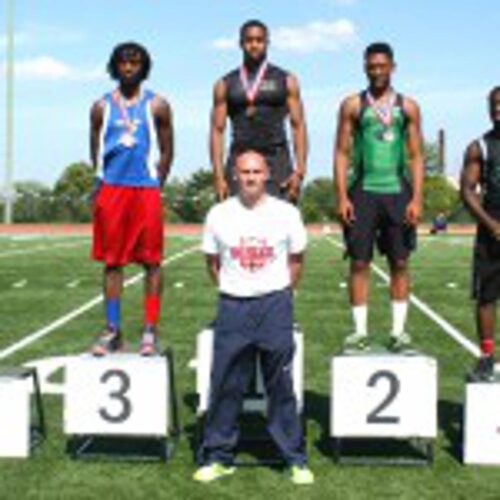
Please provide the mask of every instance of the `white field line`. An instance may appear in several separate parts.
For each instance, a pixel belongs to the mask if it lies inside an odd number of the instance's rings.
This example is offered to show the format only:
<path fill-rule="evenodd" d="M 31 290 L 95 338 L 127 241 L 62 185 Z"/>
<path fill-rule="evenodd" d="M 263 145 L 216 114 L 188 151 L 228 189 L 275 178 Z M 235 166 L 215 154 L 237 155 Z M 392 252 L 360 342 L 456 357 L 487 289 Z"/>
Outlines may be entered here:
<path fill-rule="evenodd" d="M 42 328 L 26 336 L 19 341 L 13 344 L 0 352 L 0 361 L 21 350 L 51 333 L 55 330 L 81 315 L 91 309 L 95 306 L 103 302 L 103 297 L 101 293 L 98 295 L 81 306 Z M 165 259 L 161 265 L 167 265 L 180 259 L 189 254 L 199 251 L 199 245 L 197 245 L 179 252 Z M 140 281 L 143 277 L 143 272 L 141 271 L 124 282 L 124 287 L 128 287 Z"/>
<path fill-rule="evenodd" d="M 28 282 L 26 279 L 23 279 L 13 284 L 12 287 L 17 289 L 24 288 Z"/>
<path fill-rule="evenodd" d="M 81 242 L 64 243 L 48 245 L 43 245 L 37 246 L 27 249 L 20 249 L 8 251 L 0 253 L 0 258 L 3 258 L 20 255 L 25 255 L 33 253 L 37 253 L 42 251 L 51 250 L 57 248 L 71 248 L 80 246 L 84 244 L 88 244 L 88 241 L 79 241 Z"/>
<path fill-rule="evenodd" d="M 411 293 L 410 298 L 410 302 L 414 304 L 421 312 L 434 322 L 449 336 L 475 357 L 479 357 L 481 353 L 479 347 L 471 341 L 462 333 L 436 312 L 429 306 L 415 295 Z M 380 268 L 376 264 L 372 263 L 371 266 L 375 273 L 387 283 L 390 281 L 389 275 Z M 326 238 L 329 242 L 340 249 L 344 249 L 344 245 L 331 238 Z"/>
<path fill-rule="evenodd" d="M 77 279 L 72 281 L 68 283 L 67 283 L 66 287 L 69 288 L 73 288 L 77 287 L 80 284 L 81 280 L 79 279 Z"/>

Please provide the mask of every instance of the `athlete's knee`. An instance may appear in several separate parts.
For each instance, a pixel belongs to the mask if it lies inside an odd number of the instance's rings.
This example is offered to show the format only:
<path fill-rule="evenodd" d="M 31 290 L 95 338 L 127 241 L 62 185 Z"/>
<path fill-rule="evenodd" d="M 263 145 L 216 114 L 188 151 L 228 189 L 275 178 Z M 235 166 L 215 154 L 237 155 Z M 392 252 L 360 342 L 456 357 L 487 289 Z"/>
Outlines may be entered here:
<path fill-rule="evenodd" d="M 147 275 L 152 276 L 162 275 L 161 274 L 161 266 L 158 264 L 144 264 L 144 269 Z"/>
<path fill-rule="evenodd" d="M 117 265 L 106 265 L 104 269 L 105 274 L 109 275 L 110 274 L 118 274 L 122 272 L 122 267 Z"/>
<path fill-rule="evenodd" d="M 399 273 L 406 272 L 408 269 L 408 260 L 406 259 L 395 259 L 389 261 L 389 266 L 392 274 L 393 273 Z"/>
<path fill-rule="evenodd" d="M 368 270 L 371 262 L 359 260 L 352 260 L 351 263 L 351 271 L 354 273 L 360 273 L 364 272 Z"/>

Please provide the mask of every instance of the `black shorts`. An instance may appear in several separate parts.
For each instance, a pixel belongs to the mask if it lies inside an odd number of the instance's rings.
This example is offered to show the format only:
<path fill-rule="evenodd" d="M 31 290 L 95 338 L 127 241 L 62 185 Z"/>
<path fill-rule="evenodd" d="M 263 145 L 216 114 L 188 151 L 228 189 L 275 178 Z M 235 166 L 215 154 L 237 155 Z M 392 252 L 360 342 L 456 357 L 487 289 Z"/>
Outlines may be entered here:
<path fill-rule="evenodd" d="M 487 229 L 482 226 L 478 226 L 476 238 L 474 246 L 472 280 L 472 297 L 481 304 L 487 304 L 497 301 L 500 296 L 500 241 L 496 240 Z M 495 218 L 500 220 L 500 210 Z"/>
<path fill-rule="evenodd" d="M 409 185 L 405 182 L 400 193 L 394 194 L 383 194 L 364 191 L 359 183 L 353 187 L 348 194 L 354 209 L 355 220 L 352 225 L 344 227 L 344 238 L 348 256 L 353 260 L 369 262 L 373 259 L 373 248 L 376 243 L 380 253 L 386 255 L 391 262 L 408 259 L 409 255 L 416 247 L 416 228 L 405 223 L 405 215 L 407 206 L 411 199 L 411 190 Z"/>
<path fill-rule="evenodd" d="M 283 182 L 292 174 L 293 168 L 290 154 L 287 145 L 277 147 L 271 152 L 262 152 L 268 164 L 270 172 L 270 176 L 266 185 L 266 192 L 281 199 L 287 199 L 287 192 L 280 187 Z M 230 188 L 230 194 L 234 195 L 238 193 L 238 185 L 235 178 L 234 171 L 235 160 L 237 155 L 235 150 L 232 149 L 226 163 L 226 179 Z"/>

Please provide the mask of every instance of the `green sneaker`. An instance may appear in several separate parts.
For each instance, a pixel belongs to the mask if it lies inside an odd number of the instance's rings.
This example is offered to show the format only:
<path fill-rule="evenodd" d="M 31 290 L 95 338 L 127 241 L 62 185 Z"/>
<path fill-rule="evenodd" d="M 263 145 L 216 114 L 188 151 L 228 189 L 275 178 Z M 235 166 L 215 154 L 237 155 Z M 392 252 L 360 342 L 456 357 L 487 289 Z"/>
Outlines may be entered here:
<path fill-rule="evenodd" d="M 295 465 L 290 467 L 290 478 L 293 484 L 300 485 L 309 485 L 313 484 L 315 480 L 314 475 L 310 469 L 306 466 L 299 466 Z"/>
<path fill-rule="evenodd" d="M 344 345 L 343 343 L 344 350 L 365 351 L 369 349 L 368 335 L 364 334 L 354 333 L 347 336 L 344 340 Z"/>
<path fill-rule="evenodd" d="M 216 462 L 211 464 L 200 467 L 193 475 L 193 479 L 198 482 L 207 483 L 224 477 L 230 475 L 234 474 L 237 468 L 224 465 Z"/>
<path fill-rule="evenodd" d="M 407 333 L 403 333 L 399 335 L 391 335 L 389 343 L 389 350 L 393 352 L 400 352 L 409 351 L 413 350 L 412 345 L 411 336 Z"/>

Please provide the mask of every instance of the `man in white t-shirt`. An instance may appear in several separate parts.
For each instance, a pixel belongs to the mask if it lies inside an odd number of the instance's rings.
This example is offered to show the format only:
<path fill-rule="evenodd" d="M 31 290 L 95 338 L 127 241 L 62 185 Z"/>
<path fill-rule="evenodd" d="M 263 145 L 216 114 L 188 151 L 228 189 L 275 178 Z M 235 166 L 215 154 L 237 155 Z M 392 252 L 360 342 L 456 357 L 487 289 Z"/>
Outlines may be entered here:
<path fill-rule="evenodd" d="M 232 463 L 238 438 L 237 420 L 242 406 L 244 394 L 253 374 L 256 350 L 259 352 L 268 402 L 268 430 L 290 469 L 291 479 L 295 484 L 310 484 L 314 482 L 314 476 L 307 466 L 303 433 L 292 383 L 292 363 L 294 351 L 293 328 L 293 289 L 300 277 L 307 237 L 300 213 L 293 205 L 267 194 L 265 188 L 269 170 L 264 157 L 253 151 L 242 153 L 236 160 L 236 178 L 240 193 L 213 207 L 207 215 L 204 228 L 202 249 L 206 256 L 209 273 L 219 289 L 220 295 L 215 330 L 210 402 L 200 455 L 203 465 L 194 475 L 194 480 L 208 482 L 233 473 Z"/>

